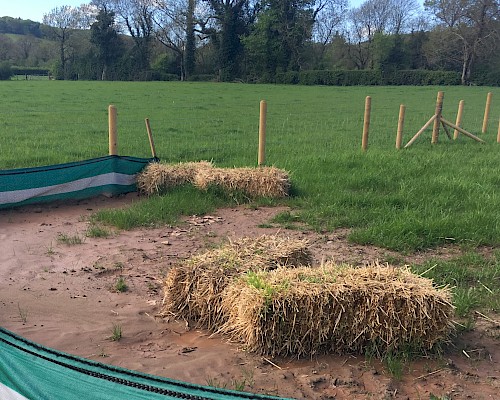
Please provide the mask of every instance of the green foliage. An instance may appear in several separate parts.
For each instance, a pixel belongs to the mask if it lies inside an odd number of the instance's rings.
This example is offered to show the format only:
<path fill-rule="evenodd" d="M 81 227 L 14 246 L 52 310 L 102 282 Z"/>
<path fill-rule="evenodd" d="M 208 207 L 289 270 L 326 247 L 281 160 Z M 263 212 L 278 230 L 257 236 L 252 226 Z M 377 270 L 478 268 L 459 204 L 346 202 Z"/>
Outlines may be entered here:
<path fill-rule="evenodd" d="M 57 237 L 57 241 L 64 244 L 69 245 L 76 245 L 81 244 L 83 243 L 83 239 L 78 234 L 72 235 L 68 235 L 64 233 L 59 233 Z"/>
<path fill-rule="evenodd" d="M 112 333 L 109 339 L 113 341 L 119 341 L 122 337 L 122 329 L 121 325 L 117 324 L 113 324 L 112 331 Z"/>
<path fill-rule="evenodd" d="M 383 73 L 379 70 L 320 70 L 316 71 L 307 71 L 295 72 L 277 73 L 274 82 L 284 84 L 322 85 L 333 86 L 385 85 L 456 85 L 460 84 L 460 76 L 459 72 L 447 71 L 409 70 L 399 70 Z"/>
<path fill-rule="evenodd" d="M 488 312 L 500 312 L 500 253 L 496 253 L 491 257 L 487 257 L 475 252 L 468 252 L 462 256 L 451 260 L 431 260 L 422 265 L 412 266 L 412 270 L 416 273 L 428 278 L 433 279 L 436 285 L 442 286 L 446 285 L 452 287 L 453 299 L 453 303 L 456 308 L 455 313 L 460 317 L 470 317 L 471 312 L 478 309 Z"/>
<path fill-rule="evenodd" d="M 119 277 L 114 286 L 114 289 L 118 292 L 123 293 L 121 292 L 125 292 L 128 290 L 128 286 L 126 283 L 124 278 L 123 277 Z"/>
<path fill-rule="evenodd" d="M 0 80 L 9 80 L 14 74 L 14 73 L 9 63 L 7 62 L 1 62 L 0 65 Z"/>
<path fill-rule="evenodd" d="M 400 70 L 394 72 L 387 76 L 386 80 L 386 84 L 391 85 L 419 85 L 417 86 L 426 85 L 460 85 L 460 75 L 458 72 L 448 71 L 439 71 L 417 70 Z"/>

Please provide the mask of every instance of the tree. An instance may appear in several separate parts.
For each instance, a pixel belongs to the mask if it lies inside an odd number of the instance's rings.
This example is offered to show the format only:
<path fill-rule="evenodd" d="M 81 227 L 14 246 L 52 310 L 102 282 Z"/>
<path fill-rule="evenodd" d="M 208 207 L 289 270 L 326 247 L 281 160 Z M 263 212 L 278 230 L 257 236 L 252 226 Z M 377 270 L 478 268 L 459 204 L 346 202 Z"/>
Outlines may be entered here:
<path fill-rule="evenodd" d="M 457 55 L 461 60 L 461 80 L 463 85 L 469 83 L 472 71 L 479 56 L 483 54 L 489 54 L 496 49 L 498 51 L 498 43 L 500 39 L 499 27 L 500 9 L 500 5 L 498 0 L 426 0 L 424 4 L 426 9 L 432 13 L 438 23 L 460 43 L 460 49 Z"/>
<path fill-rule="evenodd" d="M 313 37 L 315 41 L 319 46 L 320 52 L 317 58 L 322 59 L 326 50 L 328 45 L 332 42 L 334 38 L 338 38 L 339 32 L 346 18 L 346 13 L 348 4 L 347 0 L 331 0 L 324 3 L 324 6 L 317 12 L 313 29 Z"/>
<path fill-rule="evenodd" d="M 341 1 L 330 0 L 325 1 L 303 0 L 266 0 L 261 5 L 261 10 L 257 15 L 257 20 L 249 36 L 245 41 L 245 46 L 250 62 L 254 67 L 254 74 L 260 75 L 264 74 L 270 80 L 277 72 L 298 71 L 306 66 L 306 54 L 312 44 L 313 27 L 317 17 L 322 10 L 324 12 L 321 29 L 317 31 L 325 42 L 325 44 L 331 40 L 334 27 L 340 23 L 340 19 L 336 13 L 346 5 Z M 326 17 L 328 11 L 334 13 L 329 16 L 337 18 L 331 20 L 331 24 L 327 24 Z M 326 8 L 327 4 L 330 8 Z"/>
<path fill-rule="evenodd" d="M 91 26 L 91 42 L 95 47 L 97 51 L 97 57 L 101 66 L 101 80 L 109 79 L 107 73 L 110 66 L 115 63 L 121 54 L 122 44 L 117 32 L 114 19 L 115 15 L 113 11 L 109 11 L 105 8 L 102 8 L 97 15 L 96 20 Z"/>
<path fill-rule="evenodd" d="M 248 0 L 205 0 L 208 4 L 211 11 L 206 20 L 199 20 L 200 32 L 211 40 L 217 52 L 218 58 L 219 79 L 225 81 L 230 81 L 240 76 L 241 70 L 241 64 L 243 57 L 243 50 L 242 37 L 246 36 L 248 32 L 248 27 L 253 18 L 252 11 Z"/>
<path fill-rule="evenodd" d="M 65 79 L 67 75 L 66 66 L 67 57 L 66 52 L 67 51 L 66 46 L 72 29 L 75 29 L 78 25 L 78 14 L 76 13 L 76 9 L 70 6 L 63 6 L 55 8 L 43 16 L 43 23 L 49 27 L 51 33 L 59 42 L 59 50 L 60 72 L 57 77 L 61 79 Z"/>
<path fill-rule="evenodd" d="M 154 15 L 154 20 L 156 28 L 156 38 L 166 47 L 172 51 L 177 57 L 178 70 L 182 80 L 186 79 L 194 72 L 196 47 L 195 42 L 195 17 L 194 13 L 195 9 L 195 0 L 159 0 L 157 3 L 157 9 Z"/>

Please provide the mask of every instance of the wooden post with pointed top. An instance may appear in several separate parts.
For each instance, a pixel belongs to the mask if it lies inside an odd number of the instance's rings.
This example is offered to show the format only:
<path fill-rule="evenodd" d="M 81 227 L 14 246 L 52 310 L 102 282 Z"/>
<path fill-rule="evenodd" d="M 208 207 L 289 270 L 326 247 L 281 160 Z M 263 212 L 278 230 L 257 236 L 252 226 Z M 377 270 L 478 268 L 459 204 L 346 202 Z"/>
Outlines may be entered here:
<path fill-rule="evenodd" d="M 457 115 L 455 125 L 459 126 L 460 127 L 462 121 L 464 104 L 464 100 L 460 100 Z M 455 140 L 458 138 L 459 132 L 456 128 L 454 131 L 453 139 Z"/>
<path fill-rule="evenodd" d="M 267 103 L 265 100 L 261 100 L 260 105 L 259 133 L 258 161 L 258 166 L 261 166 L 265 164 L 265 155 L 266 133 L 267 109 Z"/>
<path fill-rule="evenodd" d="M 109 155 L 118 155 L 117 148 L 118 147 L 117 140 L 117 108 L 113 105 L 109 105 L 108 110 L 109 135 Z"/>
<path fill-rule="evenodd" d="M 397 134 L 396 139 L 396 149 L 401 149 L 404 125 L 405 111 L 405 105 L 401 104 L 400 107 L 398 122 Z"/>
<path fill-rule="evenodd" d="M 483 134 L 486 133 L 488 124 L 489 115 L 491 106 L 492 98 L 492 92 L 487 93 L 487 97 L 484 115 L 482 127 L 482 131 L 481 131 Z"/>
<path fill-rule="evenodd" d="M 435 144 L 438 142 L 440 125 L 441 121 L 442 110 L 443 106 L 444 92 L 440 91 L 439 90 L 437 97 L 436 103 L 435 114 L 436 117 L 434 121 L 431 144 Z"/>
<path fill-rule="evenodd" d="M 368 147 L 369 125 L 370 127 L 371 105 L 371 97 L 367 96 L 365 100 L 364 124 L 363 126 L 362 147 L 362 151 L 366 151 Z"/>

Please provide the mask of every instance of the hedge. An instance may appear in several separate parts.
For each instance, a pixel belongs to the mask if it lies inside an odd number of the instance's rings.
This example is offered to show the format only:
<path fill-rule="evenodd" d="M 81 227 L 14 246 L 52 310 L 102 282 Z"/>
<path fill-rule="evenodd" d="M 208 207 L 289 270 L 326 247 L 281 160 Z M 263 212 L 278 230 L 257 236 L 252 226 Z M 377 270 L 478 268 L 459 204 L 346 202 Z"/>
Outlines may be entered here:
<path fill-rule="evenodd" d="M 299 72 L 293 71 L 285 72 L 276 74 L 274 82 L 281 84 L 320 85 L 335 86 L 377 85 L 460 85 L 460 73 L 449 71 L 408 70 L 396 71 L 388 74 L 384 74 L 379 70 L 312 70 Z"/>

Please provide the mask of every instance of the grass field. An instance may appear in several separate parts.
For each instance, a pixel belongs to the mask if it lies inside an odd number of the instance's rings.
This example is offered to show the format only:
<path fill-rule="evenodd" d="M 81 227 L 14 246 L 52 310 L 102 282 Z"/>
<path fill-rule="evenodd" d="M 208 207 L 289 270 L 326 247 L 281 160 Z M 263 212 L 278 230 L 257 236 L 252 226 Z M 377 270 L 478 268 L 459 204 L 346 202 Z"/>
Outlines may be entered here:
<path fill-rule="evenodd" d="M 438 87 L 318 87 L 193 83 L 41 82 L 12 81 L 2 83 L 0 130 L 1 149 L 0 168 L 5 169 L 73 161 L 107 154 L 107 106 L 114 103 L 118 109 L 119 151 L 122 155 L 150 156 L 143 118 L 150 118 L 160 159 L 167 162 L 213 160 L 217 166 L 251 166 L 256 165 L 259 100 L 268 100 L 268 131 L 267 162 L 291 171 L 295 197 L 287 202 L 298 211 L 280 216 L 282 223 L 305 222 L 317 230 L 329 230 L 339 227 L 353 227 L 351 239 L 361 244 L 374 244 L 401 251 L 413 251 L 451 242 L 468 245 L 496 245 L 500 243 L 500 145 L 496 143 L 497 119 L 500 112 L 500 90 L 496 88 L 468 87 L 445 87 L 444 117 L 454 122 L 458 100 L 465 99 L 464 127 L 476 135 L 480 133 L 487 91 L 493 91 L 493 104 L 488 133 L 482 136 L 488 144 L 481 145 L 463 136 L 452 142 L 442 132 L 439 145 L 430 145 L 430 131 L 426 132 L 411 148 L 399 152 L 394 149 L 399 103 L 407 105 L 404 143 L 433 115 Z M 373 104 L 369 151 L 364 155 L 360 150 L 365 95 L 371 95 Z M 182 211 L 189 212 L 189 206 L 176 199 Z M 149 224 L 146 217 L 140 224 Z"/>
<path fill-rule="evenodd" d="M 500 307 L 500 251 L 490 260 L 477 255 L 474 250 L 481 245 L 500 246 L 500 145 L 496 141 L 500 103 L 500 89 L 476 87 L 318 87 L 196 83 L 154 83 L 11 81 L 1 83 L 0 113 L 0 169 L 45 165 L 85 159 L 107 154 L 107 106 L 114 103 L 118 109 L 119 154 L 150 157 L 144 121 L 145 116 L 150 118 L 159 157 L 166 162 L 213 160 L 217 166 L 252 166 L 256 165 L 259 101 L 266 98 L 268 104 L 268 124 L 267 162 L 291 172 L 294 196 L 284 202 L 293 209 L 278 216 L 275 221 L 291 228 L 299 222 L 319 231 L 328 231 L 340 227 L 352 228 L 350 240 L 363 244 L 372 244 L 404 252 L 412 252 L 449 243 L 471 250 L 464 258 L 448 262 L 435 260 L 432 265 L 415 266 L 417 270 L 435 278 L 438 283 L 456 286 L 455 301 L 459 315 L 466 316 L 473 307 L 498 311 Z M 125 228 L 175 222 L 180 214 L 201 214 L 236 201 L 232 197 L 212 191 L 204 193 L 185 186 L 163 197 L 156 196 L 137 203 L 128 210 L 101 212 L 95 218 Z M 438 145 L 430 145 L 430 129 L 410 149 L 398 151 L 394 148 L 399 106 L 403 102 L 407 107 L 404 143 L 433 115 L 437 90 L 445 91 L 444 116 L 454 122 L 459 99 L 465 100 L 465 112 L 462 126 L 488 142 L 482 145 L 462 136 L 456 141 L 450 141 L 443 132 Z M 372 96 L 372 114 L 369 149 L 365 154 L 360 150 L 364 102 L 366 95 Z M 487 134 L 480 134 L 487 91 L 493 92 L 493 105 Z"/>

